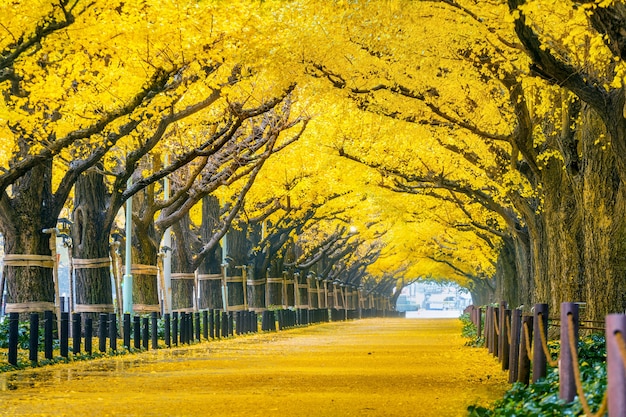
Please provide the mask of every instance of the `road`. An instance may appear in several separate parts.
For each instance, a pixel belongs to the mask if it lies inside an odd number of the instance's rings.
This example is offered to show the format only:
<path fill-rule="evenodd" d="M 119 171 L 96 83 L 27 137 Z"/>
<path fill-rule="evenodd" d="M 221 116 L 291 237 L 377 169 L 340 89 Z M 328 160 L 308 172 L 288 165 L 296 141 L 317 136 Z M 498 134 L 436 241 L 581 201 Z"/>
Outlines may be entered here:
<path fill-rule="evenodd" d="M 500 369 L 500 364 L 484 350 L 465 347 L 460 334 L 460 322 L 456 319 L 367 319 L 358 321 L 329 323 L 274 333 L 266 333 L 198 344 L 178 349 L 153 351 L 86 362 L 77 362 L 0 375 L 0 416 L 289 416 L 463 416 L 468 404 L 485 404 L 500 397 L 506 388 L 506 375 Z"/>

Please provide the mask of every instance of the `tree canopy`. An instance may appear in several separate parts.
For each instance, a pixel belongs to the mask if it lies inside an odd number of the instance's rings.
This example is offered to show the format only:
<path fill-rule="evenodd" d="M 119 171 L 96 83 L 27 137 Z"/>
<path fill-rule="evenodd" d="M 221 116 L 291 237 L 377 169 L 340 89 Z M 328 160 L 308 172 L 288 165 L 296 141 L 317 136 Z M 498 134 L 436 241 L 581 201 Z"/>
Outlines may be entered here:
<path fill-rule="evenodd" d="M 124 200 L 140 198 L 150 209 L 137 214 L 137 219 L 161 232 L 188 217 L 184 230 L 195 229 L 195 255 L 212 252 L 232 221 L 247 225 L 251 241 L 250 255 L 281 259 L 281 267 L 311 271 L 358 285 L 388 283 L 400 286 L 420 277 L 452 280 L 470 289 L 479 303 L 505 298 L 516 305 L 538 302 L 584 301 L 597 304 L 589 310 L 593 316 L 624 309 L 623 220 L 618 216 L 624 204 L 624 40 L 621 32 L 626 14 L 620 1 L 471 1 L 458 0 L 406 1 L 158 1 L 124 2 L 68 0 L 6 1 L 0 8 L 0 117 L 1 205 L 0 224 L 7 254 L 46 254 L 45 228 L 53 227 L 63 208 L 72 209 L 74 188 L 80 176 L 96 170 L 104 176 L 109 210 L 105 229 L 113 227 Z M 222 214 L 210 230 L 201 233 L 203 215 L 197 203 L 209 195 L 217 198 Z M 15 303 L 37 301 L 20 293 L 33 277 L 10 269 L 8 287 Z M 166 199 L 162 194 L 164 178 L 174 181 L 174 197 Z M 38 294 L 51 300 L 50 278 Z M 159 248 L 159 233 L 153 235 L 151 259 Z"/>

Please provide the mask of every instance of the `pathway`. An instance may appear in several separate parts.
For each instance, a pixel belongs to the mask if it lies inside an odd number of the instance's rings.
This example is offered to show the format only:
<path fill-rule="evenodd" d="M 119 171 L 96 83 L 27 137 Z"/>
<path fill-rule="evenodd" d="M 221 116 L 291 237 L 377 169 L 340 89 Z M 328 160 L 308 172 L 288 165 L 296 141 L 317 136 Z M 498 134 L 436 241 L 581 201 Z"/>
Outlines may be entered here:
<path fill-rule="evenodd" d="M 489 402 L 501 397 L 506 388 L 505 377 L 498 362 L 483 350 L 464 347 L 458 319 L 368 319 L 357 321 L 329 323 L 274 333 L 259 334 L 195 345 L 179 349 L 152 351 L 136 355 L 47 367 L 10 374 L 0 374 L 0 416 L 265 416 L 464 416 L 468 404 Z"/>

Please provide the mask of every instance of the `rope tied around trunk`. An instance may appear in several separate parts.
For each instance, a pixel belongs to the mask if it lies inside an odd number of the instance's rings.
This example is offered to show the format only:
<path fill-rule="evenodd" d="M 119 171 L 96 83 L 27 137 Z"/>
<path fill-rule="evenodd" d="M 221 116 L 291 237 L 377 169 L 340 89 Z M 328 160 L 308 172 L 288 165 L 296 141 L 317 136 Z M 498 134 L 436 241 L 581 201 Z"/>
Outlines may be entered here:
<path fill-rule="evenodd" d="M 600 406 L 595 415 L 591 410 L 584 393 L 581 380 L 576 341 L 574 330 L 574 321 L 573 316 L 571 313 L 567 315 L 568 319 L 568 336 L 569 346 L 572 357 L 572 363 L 575 379 L 576 390 L 584 412 L 589 417 L 598 417 L 602 416 L 606 413 L 608 406 L 608 389 L 605 392 Z"/>
<path fill-rule="evenodd" d="M 546 333 L 543 322 L 542 317 L 542 313 L 538 313 L 539 318 L 538 323 L 541 342 L 541 345 L 545 355 L 547 363 L 552 367 L 558 367 L 558 358 L 554 361 L 548 348 L 545 333 Z"/>

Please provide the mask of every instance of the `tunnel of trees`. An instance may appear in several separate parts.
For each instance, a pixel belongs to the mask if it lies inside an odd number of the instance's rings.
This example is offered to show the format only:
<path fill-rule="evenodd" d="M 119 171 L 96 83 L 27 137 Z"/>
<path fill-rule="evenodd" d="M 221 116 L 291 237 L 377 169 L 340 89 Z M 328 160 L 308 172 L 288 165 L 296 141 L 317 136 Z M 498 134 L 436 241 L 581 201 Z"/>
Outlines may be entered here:
<path fill-rule="evenodd" d="M 74 310 L 88 315 L 122 309 L 119 294 L 124 270 L 132 271 L 132 310 L 138 313 L 164 310 L 303 308 L 389 308 L 403 286 L 420 278 L 455 281 L 469 290 L 478 305 L 506 299 L 511 306 L 582 301 L 591 320 L 626 309 L 626 193 L 626 95 L 624 90 L 626 6 L 619 2 L 518 0 L 479 2 L 455 0 L 364 2 L 145 1 L 140 3 L 70 0 L 39 0 L 1 4 L 0 53 L 0 231 L 4 237 L 2 287 L 6 292 L 6 312 L 28 313 L 53 309 L 59 303 L 55 277 L 57 223 L 60 218 L 70 218 Z M 171 270 L 171 288 L 164 284 L 164 270 Z"/>

